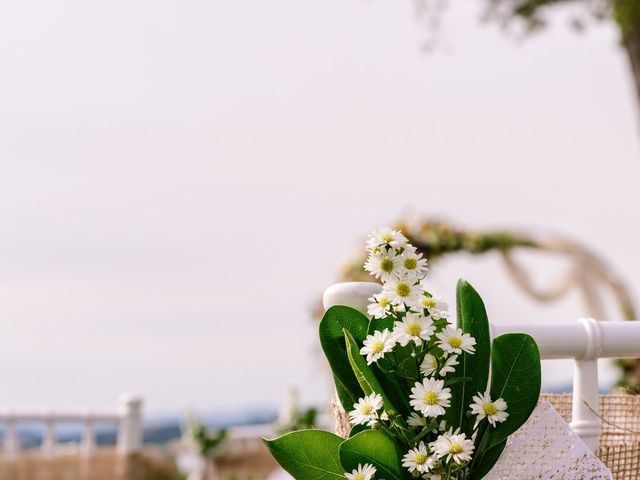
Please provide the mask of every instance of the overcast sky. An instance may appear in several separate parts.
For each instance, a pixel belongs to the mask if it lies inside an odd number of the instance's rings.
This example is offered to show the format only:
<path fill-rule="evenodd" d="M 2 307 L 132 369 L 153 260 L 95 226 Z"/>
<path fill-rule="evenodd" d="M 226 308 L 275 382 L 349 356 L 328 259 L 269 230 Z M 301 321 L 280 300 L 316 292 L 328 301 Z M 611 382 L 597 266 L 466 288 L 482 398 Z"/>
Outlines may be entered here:
<path fill-rule="evenodd" d="M 369 230 L 409 210 L 447 217 L 462 225 L 478 227 L 510 226 L 552 229 L 575 237 L 603 253 L 636 291 L 640 293 L 637 204 L 640 163 L 638 124 L 628 69 L 614 30 L 606 25 L 577 36 L 560 21 L 548 32 L 523 43 L 507 39 L 497 28 L 479 24 L 478 2 L 466 2 L 446 17 L 445 49 L 433 54 L 423 52 L 424 26 L 416 19 L 411 3 L 355 0 L 193 1 L 5 2 L 0 8 L 0 353 L 1 404 L 12 406 L 109 406 L 125 390 L 144 394 L 150 412 L 179 411 L 187 406 L 206 410 L 279 403 L 289 385 L 299 385 L 305 401 L 321 403 L 328 389 L 310 310 L 321 291 L 335 280 L 340 262 L 358 248 Z M 434 288 L 451 298 L 457 276 L 467 277 L 485 297 L 493 320 L 552 321 L 576 317 L 584 313 L 576 297 L 549 307 L 537 307 L 507 283 L 496 257 L 474 260 L 466 257 L 443 263 L 431 276 Z M 545 373 L 548 386 L 567 382 L 567 368 Z M 544 262 L 540 267 L 541 279 L 553 271 Z"/>

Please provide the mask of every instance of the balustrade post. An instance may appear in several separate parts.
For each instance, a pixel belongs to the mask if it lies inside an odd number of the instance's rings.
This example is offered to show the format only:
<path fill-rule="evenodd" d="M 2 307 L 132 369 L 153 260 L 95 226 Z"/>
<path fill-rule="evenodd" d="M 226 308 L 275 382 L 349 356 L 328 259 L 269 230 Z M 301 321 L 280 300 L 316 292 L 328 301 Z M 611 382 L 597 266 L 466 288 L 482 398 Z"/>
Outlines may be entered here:
<path fill-rule="evenodd" d="M 81 444 L 81 449 L 83 453 L 88 455 L 94 452 L 96 445 L 96 441 L 94 427 L 94 420 L 89 415 L 85 421 L 84 420 L 83 428 Z"/>
<path fill-rule="evenodd" d="M 5 430 L 4 445 L 3 445 L 5 456 L 10 459 L 14 459 L 20 449 L 20 445 L 18 435 L 17 436 L 16 420 L 10 413 L 6 417 L 5 426 Z"/>
<path fill-rule="evenodd" d="M 53 414 L 49 414 L 45 416 L 44 423 L 44 429 L 42 443 L 42 452 L 45 456 L 49 457 L 53 455 L 56 441 L 55 436 L 55 430 L 54 419 Z"/>
<path fill-rule="evenodd" d="M 142 445 L 142 438 L 143 434 L 142 425 L 142 413 L 143 401 L 140 397 L 133 395 L 123 395 L 120 399 L 121 419 L 118 437 L 118 444 L 117 449 L 119 454 L 126 455 L 139 451 Z"/>

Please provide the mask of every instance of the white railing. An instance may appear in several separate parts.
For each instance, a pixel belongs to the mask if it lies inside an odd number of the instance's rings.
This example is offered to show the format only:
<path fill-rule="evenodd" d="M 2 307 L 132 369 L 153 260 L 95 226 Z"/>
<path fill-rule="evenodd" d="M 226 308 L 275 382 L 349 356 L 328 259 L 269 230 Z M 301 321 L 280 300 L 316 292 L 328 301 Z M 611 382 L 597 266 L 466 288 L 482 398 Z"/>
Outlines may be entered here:
<path fill-rule="evenodd" d="M 116 425 L 118 429 L 117 438 L 117 450 L 119 454 L 126 455 L 139 451 L 142 445 L 142 412 L 143 402 L 140 397 L 133 395 L 122 395 L 119 400 L 119 407 L 111 410 L 93 411 L 86 410 L 60 411 L 49 410 L 19 411 L 11 411 L 6 409 L 0 412 L 0 421 L 4 426 L 5 432 L 3 446 L 4 455 L 10 458 L 16 456 L 20 450 L 20 445 L 17 428 L 20 423 L 42 423 L 44 428 L 41 449 L 44 455 L 49 456 L 55 454 L 57 447 L 55 431 L 55 424 L 63 422 L 70 422 L 79 423 L 83 425 L 80 448 L 83 453 L 90 454 L 96 449 L 95 428 L 96 423 L 111 423 Z"/>
<path fill-rule="evenodd" d="M 542 359 L 574 359 L 574 368 L 572 419 L 571 426 L 590 448 L 595 450 L 602 430 L 601 419 L 598 414 L 598 376 L 597 359 L 602 358 L 640 358 L 640 321 L 598 321 L 588 318 L 559 322 L 552 324 L 527 324 L 511 323 L 490 325 L 492 337 L 509 332 L 529 333 L 537 341 Z M 365 313 L 369 298 L 382 289 L 379 284 L 364 282 L 337 283 L 324 291 L 323 302 L 325 310 L 334 305 L 344 305 L 353 307 Z"/>

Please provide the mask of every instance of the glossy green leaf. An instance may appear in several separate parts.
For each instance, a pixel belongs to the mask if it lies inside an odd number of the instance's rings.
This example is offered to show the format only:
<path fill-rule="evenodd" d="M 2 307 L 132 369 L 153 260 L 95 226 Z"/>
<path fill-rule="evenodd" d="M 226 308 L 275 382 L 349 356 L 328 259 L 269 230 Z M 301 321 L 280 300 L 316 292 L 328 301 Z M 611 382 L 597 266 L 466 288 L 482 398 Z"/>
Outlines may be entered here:
<path fill-rule="evenodd" d="M 503 398 L 507 403 L 507 412 L 509 416 L 505 422 L 497 424 L 496 429 L 489 429 L 490 440 L 487 444 L 490 448 L 502 442 L 524 424 L 536 406 L 539 398 L 541 385 L 541 375 L 540 354 L 536 343 L 531 336 L 521 333 L 510 333 L 498 336 L 493 340 L 492 349 L 492 376 L 490 393 L 492 399 Z"/>
<path fill-rule="evenodd" d="M 369 319 L 359 311 L 347 306 L 333 306 L 326 311 L 319 325 L 319 335 L 322 348 L 333 372 L 338 396 L 343 406 L 347 411 L 362 395 L 362 390 L 350 366 L 346 350 L 343 330 L 349 331 L 358 342 L 362 343 L 366 337 L 369 324 Z"/>
<path fill-rule="evenodd" d="M 344 480 L 344 470 L 341 465 L 339 449 L 343 439 L 329 432 L 318 430 L 303 430 L 290 433 L 273 440 L 262 439 L 272 455 L 281 466 L 297 480 Z"/>
<path fill-rule="evenodd" d="M 377 367 L 373 367 L 374 372 L 383 390 L 399 413 L 406 418 L 413 410 L 409 403 L 409 399 L 410 389 L 407 388 L 399 382 L 400 378 L 396 375 L 388 375 L 381 371 Z"/>
<path fill-rule="evenodd" d="M 363 431 L 371 429 L 371 427 L 369 427 L 365 424 L 361 424 L 359 425 L 354 425 L 351 429 L 348 436 L 350 438 L 354 436 Z"/>
<path fill-rule="evenodd" d="M 349 363 L 356 378 L 365 395 L 369 395 L 376 393 L 382 396 L 385 411 L 390 412 L 397 412 L 391 401 L 386 394 L 378 380 L 371 366 L 367 365 L 365 357 L 360 354 L 360 349 L 351 333 L 345 330 L 345 338 Z"/>
<path fill-rule="evenodd" d="M 373 318 L 369 321 L 368 334 L 371 335 L 376 331 L 382 331 L 385 329 L 392 331 L 394 326 L 394 321 L 392 317 L 387 317 L 379 319 Z"/>
<path fill-rule="evenodd" d="M 355 402 L 354 397 L 343 385 L 340 379 L 333 374 L 334 384 L 336 389 L 336 393 L 340 403 L 346 411 L 350 410 Z"/>
<path fill-rule="evenodd" d="M 463 352 L 458 358 L 459 364 L 456 368 L 455 376 L 469 378 L 468 381 L 451 385 L 451 405 L 445 417 L 450 425 L 461 427 L 467 434 L 471 434 L 473 426 L 473 421 L 467 421 L 466 413 L 469 409 L 473 396 L 486 391 L 489 373 L 491 352 L 489 322 L 484 304 L 480 296 L 472 286 L 461 278 L 457 285 L 456 293 L 457 325 L 464 333 L 468 333 L 476 339 L 475 353 L 471 354 Z"/>
<path fill-rule="evenodd" d="M 488 474 L 499 458 L 506 445 L 506 440 L 485 451 L 481 458 L 474 467 L 468 480 L 480 480 Z"/>
<path fill-rule="evenodd" d="M 389 435 L 382 431 L 378 430 L 367 430 L 357 434 L 343 442 L 339 449 L 340 459 L 345 471 L 350 472 L 360 464 L 368 463 L 373 465 L 377 468 L 376 478 L 383 478 L 386 480 L 400 480 L 408 477 L 408 471 L 402 467 L 402 453 L 398 445 Z"/>

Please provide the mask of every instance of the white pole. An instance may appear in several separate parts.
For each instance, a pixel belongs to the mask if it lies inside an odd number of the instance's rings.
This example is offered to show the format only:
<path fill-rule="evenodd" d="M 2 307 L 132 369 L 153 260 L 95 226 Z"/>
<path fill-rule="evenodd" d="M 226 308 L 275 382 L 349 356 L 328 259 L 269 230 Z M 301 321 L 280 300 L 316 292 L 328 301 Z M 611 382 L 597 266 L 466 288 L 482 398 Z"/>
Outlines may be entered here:
<path fill-rule="evenodd" d="M 44 433 L 42 443 L 42 451 L 44 455 L 48 457 L 52 456 L 54 452 L 56 439 L 55 438 L 55 433 L 54 420 L 52 414 L 45 415 L 44 426 Z"/>
<path fill-rule="evenodd" d="M 120 455 L 127 455 L 139 451 L 142 445 L 142 411 L 143 401 L 141 397 L 126 394 L 120 397 L 121 421 L 118 437 L 118 444 L 117 448 Z"/>
<path fill-rule="evenodd" d="M 572 406 L 572 420 L 570 424 L 574 431 L 587 445 L 594 452 L 597 448 L 600 435 L 602 430 L 601 421 L 598 415 L 599 406 L 598 385 L 598 377 L 597 360 L 575 360 L 574 365 L 574 372 Z"/>
<path fill-rule="evenodd" d="M 20 449 L 20 445 L 19 440 L 17 433 L 16 424 L 15 418 L 9 414 L 7 414 L 5 424 L 5 435 L 3 448 L 7 458 L 12 459 L 16 456 Z"/>
<path fill-rule="evenodd" d="M 85 454 L 89 455 L 94 452 L 96 444 L 95 434 L 94 427 L 94 423 L 93 419 L 89 416 L 85 421 L 83 427 L 81 449 Z"/>

